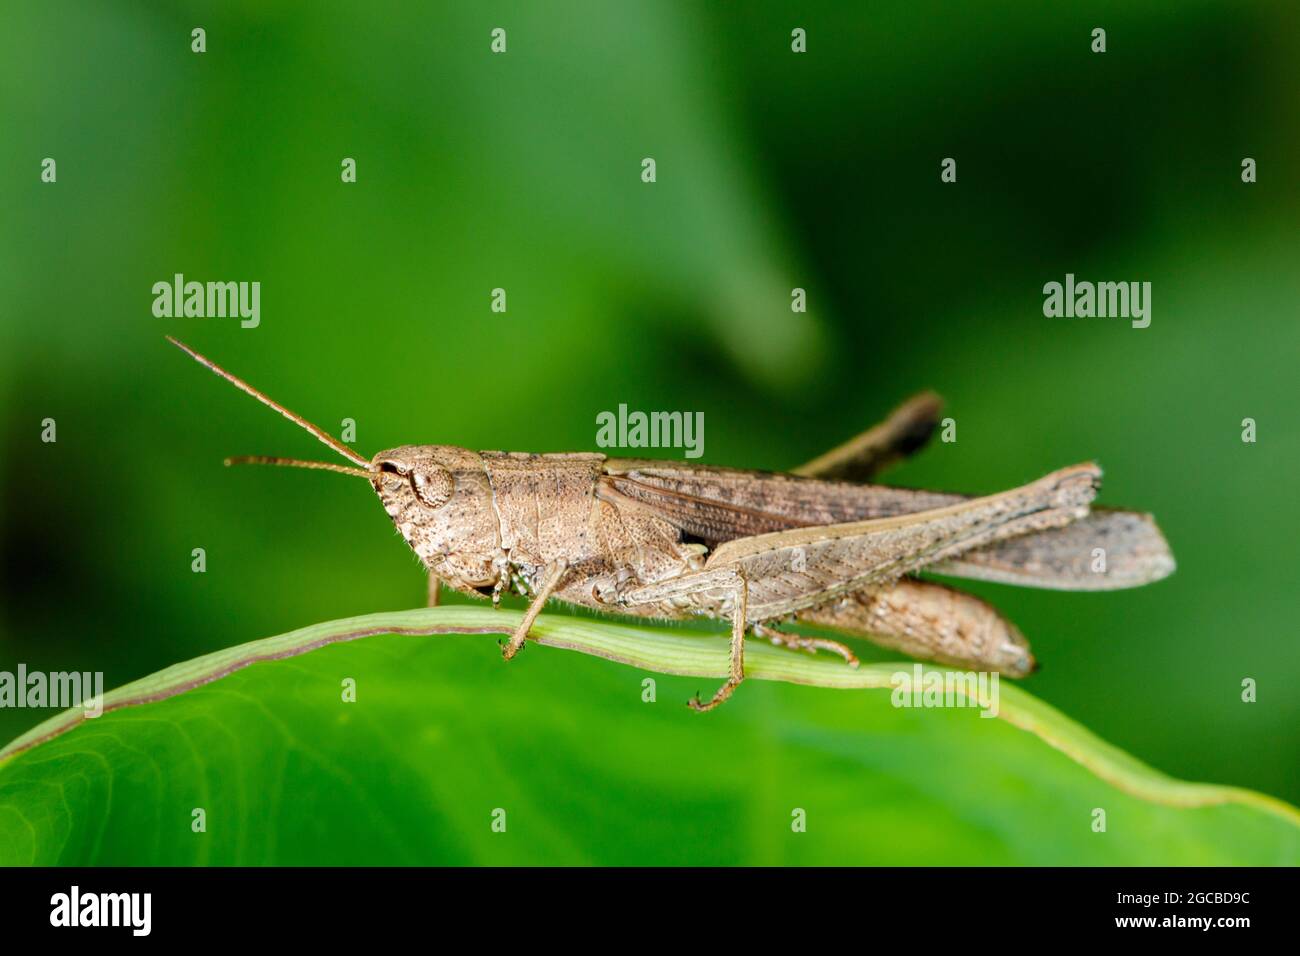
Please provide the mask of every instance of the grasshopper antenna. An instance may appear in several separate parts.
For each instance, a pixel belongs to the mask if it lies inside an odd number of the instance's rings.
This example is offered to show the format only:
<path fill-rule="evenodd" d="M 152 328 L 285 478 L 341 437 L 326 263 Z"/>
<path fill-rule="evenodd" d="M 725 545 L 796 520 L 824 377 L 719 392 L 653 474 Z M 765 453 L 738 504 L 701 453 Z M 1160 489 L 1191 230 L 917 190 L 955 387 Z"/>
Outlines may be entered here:
<path fill-rule="evenodd" d="M 268 406 L 313 435 L 319 440 L 364 470 L 368 478 L 372 470 L 369 461 L 359 455 L 340 441 L 309 421 L 286 408 L 178 340 L 166 335 L 167 340 L 198 362 L 242 391 Z M 324 463 L 296 462 L 290 459 L 275 459 L 263 457 L 250 456 L 236 459 L 228 459 L 228 464 L 247 463 L 278 464 L 355 473 L 341 466 L 331 466 Z"/>
<path fill-rule="evenodd" d="M 228 466 L 251 464 L 290 467 L 326 471 L 365 478 L 372 481 L 375 476 L 374 470 L 367 470 L 331 463 L 293 459 L 276 456 L 246 455 L 226 458 L 224 464 Z"/>

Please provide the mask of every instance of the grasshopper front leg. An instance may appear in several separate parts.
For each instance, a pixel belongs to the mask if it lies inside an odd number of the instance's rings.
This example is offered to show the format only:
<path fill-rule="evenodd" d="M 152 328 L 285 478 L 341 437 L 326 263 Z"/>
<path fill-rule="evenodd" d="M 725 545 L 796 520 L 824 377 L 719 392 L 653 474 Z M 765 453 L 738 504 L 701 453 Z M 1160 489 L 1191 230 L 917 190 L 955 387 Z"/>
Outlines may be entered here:
<path fill-rule="evenodd" d="M 503 657 L 507 660 L 512 659 L 522 646 L 527 638 L 531 627 L 548 599 L 558 586 L 568 566 L 566 561 L 559 559 L 545 568 L 542 581 L 527 610 L 523 619 L 508 643 L 503 649 Z"/>

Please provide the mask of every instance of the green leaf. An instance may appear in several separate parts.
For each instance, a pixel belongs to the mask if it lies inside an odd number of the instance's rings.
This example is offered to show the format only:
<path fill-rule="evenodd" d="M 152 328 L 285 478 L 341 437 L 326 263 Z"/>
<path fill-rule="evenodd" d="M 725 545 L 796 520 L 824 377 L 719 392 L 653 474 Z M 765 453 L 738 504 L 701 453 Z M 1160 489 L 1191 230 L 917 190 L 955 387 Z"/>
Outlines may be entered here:
<path fill-rule="evenodd" d="M 750 641 L 746 682 L 727 706 L 701 717 L 682 705 L 696 689 L 708 692 L 726 671 L 726 638 L 683 628 L 640 627 L 587 618 L 545 615 L 534 626 L 535 641 L 509 666 L 477 635 L 509 632 L 519 613 L 454 605 L 329 622 L 188 661 L 104 695 L 104 715 L 86 720 L 80 710 L 59 714 L 0 750 L 0 864 L 56 864 L 599 863 L 620 864 L 1294 864 L 1300 860 L 1300 813 L 1280 800 L 1235 788 L 1179 782 L 1150 769 L 1018 688 L 1000 684 L 997 720 L 974 708 L 902 708 L 891 705 L 893 675 L 911 665 L 873 664 L 859 668 Z M 355 682 L 355 702 L 344 702 L 345 682 Z M 1100 809 L 1106 831 L 1093 830 Z"/>

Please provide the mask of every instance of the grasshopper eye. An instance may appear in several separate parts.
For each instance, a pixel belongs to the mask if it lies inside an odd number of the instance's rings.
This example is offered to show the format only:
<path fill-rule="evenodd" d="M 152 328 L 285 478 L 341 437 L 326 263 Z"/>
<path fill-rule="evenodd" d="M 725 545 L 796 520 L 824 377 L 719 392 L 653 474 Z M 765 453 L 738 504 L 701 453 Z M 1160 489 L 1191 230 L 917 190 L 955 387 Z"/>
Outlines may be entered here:
<path fill-rule="evenodd" d="M 454 479 L 447 470 L 435 466 L 426 471 L 422 470 L 415 471 L 411 476 L 411 484 L 416 497 L 426 506 L 433 509 L 439 508 L 451 499 L 454 489 Z"/>

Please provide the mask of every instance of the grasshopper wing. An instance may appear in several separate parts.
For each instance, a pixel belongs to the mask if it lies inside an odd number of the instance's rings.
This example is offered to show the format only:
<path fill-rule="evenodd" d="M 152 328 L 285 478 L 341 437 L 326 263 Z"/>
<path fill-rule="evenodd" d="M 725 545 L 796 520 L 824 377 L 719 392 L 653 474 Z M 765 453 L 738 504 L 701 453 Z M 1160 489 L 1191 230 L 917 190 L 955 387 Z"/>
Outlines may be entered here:
<path fill-rule="evenodd" d="M 1109 590 L 1141 586 L 1165 578 L 1175 570 L 1174 556 L 1155 521 L 1149 514 L 1099 507 L 1081 521 L 1063 529 L 1055 529 L 996 544 L 927 570 L 941 574 L 1024 586 L 1066 590 Z M 927 442 L 938 422 L 943 402 L 933 392 L 924 392 L 903 403 L 883 421 L 845 443 L 794 470 L 795 475 L 865 484 L 883 469 L 918 450 Z M 887 506 L 893 502 L 873 491 L 865 493 Z"/>

